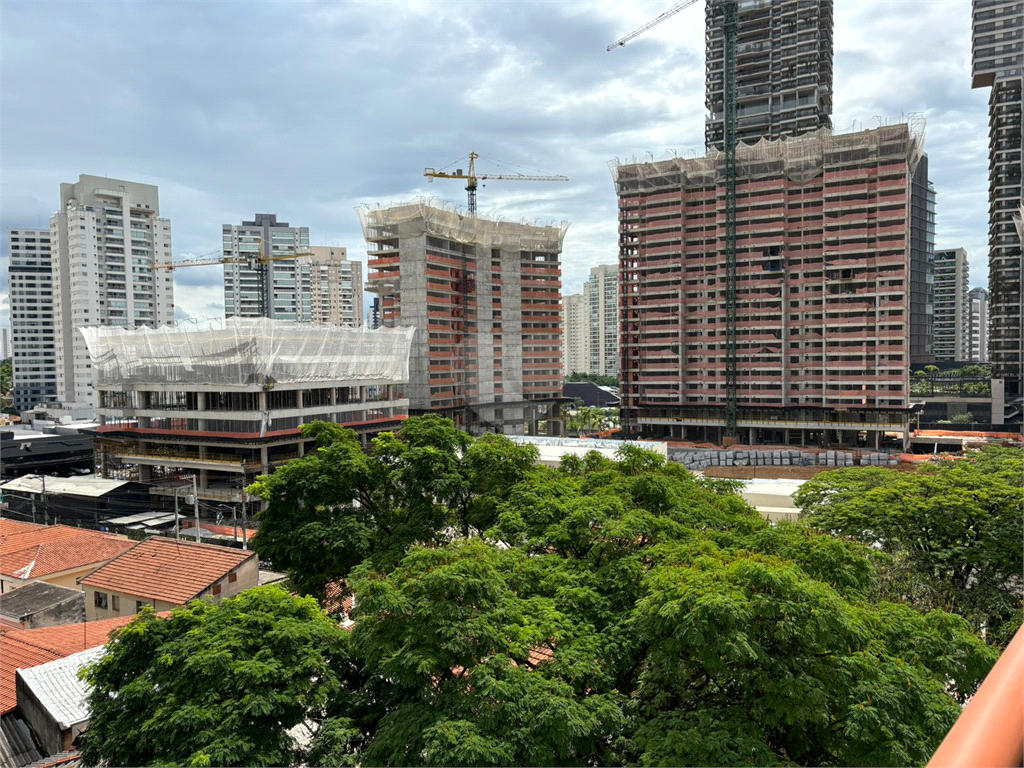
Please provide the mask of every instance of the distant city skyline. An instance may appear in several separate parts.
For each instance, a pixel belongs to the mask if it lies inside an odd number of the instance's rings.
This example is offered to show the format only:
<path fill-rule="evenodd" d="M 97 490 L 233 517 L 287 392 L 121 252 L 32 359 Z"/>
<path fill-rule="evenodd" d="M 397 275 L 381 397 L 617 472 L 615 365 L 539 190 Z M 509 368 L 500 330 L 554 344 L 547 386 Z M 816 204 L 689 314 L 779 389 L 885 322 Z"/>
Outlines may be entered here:
<path fill-rule="evenodd" d="M 59 207 L 58 184 L 81 174 L 106 175 L 159 186 L 162 213 L 175 223 L 175 259 L 217 250 L 222 225 L 264 209 L 310 227 L 310 244 L 346 247 L 351 259 L 367 260 L 355 207 L 427 195 L 465 204 L 465 193 L 457 182 L 426 183 L 422 167 L 448 165 L 477 150 L 482 170 L 565 173 L 569 184 L 485 184 L 480 188 L 479 210 L 513 220 L 571 221 L 563 256 L 563 293 L 580 292 L 591 267 L 615 258 L 615 197 L 607 161 L 651 154 L 702 152 L 704 140 L 704 40 L 701 8 L 688 9 L 620 50 L 605 53 L 605 45 L 666 9 L 669 0 L 623 4 L 426 4 L 394 19 L 389 33 L 406 56 L 383 65 L 371 52 L 381 7 L 362 5 L 254 6 L 242 17 L 227 4 L 4 4 L 2 115 L 2 229 L 44 227 Z M 970 0 L 902 3 L 838 2 L 835 12 L 834 124 L 838 133 L 919 111 L 928 119 L 925 144 L 938 197 L 937 244 L 965 246 L 971 263 L 972 286 L 987 285 L 987 94 L 971 87 Z M 211 267 L 174 271 L 177 318 L 223 316 L 222 269 Z M 0 258 L 0 325 L 9 326 L 7 237 Z M 256 111 L 248 92 L 256 83 L 276 94 L 275 109 Z M 271 26 L 283 44 L 252 53 L 251 40 Z M 346 39 L 347 56 L 336 56 L 338 35 Z M 112 42 L 108 33 L 114 23 L 127 33 Z M 61 62 L 39 52 L 63 49 Z M 186 41 L 173 33 L 184 26 L 193 31 Z"/>

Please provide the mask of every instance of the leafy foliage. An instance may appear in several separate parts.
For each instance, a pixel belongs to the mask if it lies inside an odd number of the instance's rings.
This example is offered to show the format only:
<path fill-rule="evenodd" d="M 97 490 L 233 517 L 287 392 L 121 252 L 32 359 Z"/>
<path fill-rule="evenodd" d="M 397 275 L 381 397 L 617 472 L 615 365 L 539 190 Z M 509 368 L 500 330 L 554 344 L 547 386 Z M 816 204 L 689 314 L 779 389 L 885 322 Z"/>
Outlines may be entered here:
<path fill-rule="evenodd" d="M 572 372 L 565 381 L 572 382 L 590 382 L 599 386 L 618 387 L 619 383 L 617 376 L 576 372 Z"/>
<path fill-rule="evenodd" d="M 501 435 L 488 435 L 475 441 L 448 421 L 434 415 L 407 420 L 397 435 L 386 433 L 375 439 L 370 454 L 365 453 L 354 431 L 317 421 L 302 428 L 305 435 L 316 438 L 319 446 L 315 453 L 293 461 L 250 486 L 249 492 L 268 501 L 267 507 L 259 516 L 260 526 L 250 545 L 261 557 L 288 573 L 292 584 L 300 593 L 324 598 L 327 585 L 345 578 L 351 569 L 368 558 L 380 567 L 394 567 L 412 543 L 448 541 L 453 531 L 465 537 L 482 531 L 492 524 L 497 505 L 507 492 L 532 470 L 537 454 L 534 447 L 517 445 Z"/>
<path fill-rule="evenodd" d="M 1022 623 L 1022 598 L 1024 494 L 1020 485 L 1024 467 L 1021 450 L 989 447 L 967 459 L 926 466 L 916 474 L 878 468 L 851 468 L 822 473 L 803 485 L 794 499 L 808 515 L 808 522 L 816 528 L 879 547 L 887 557 L 880 562 L 882 594 L 925 609 L 939 608 L 961 614 L 1003 646 Z"/>
<path fill-rule="evenodd" d="M 344 578 L 355 596 L 354 626 L 343 641 L 325 633 L 331 669 L 303 677 L 275 667 L 284 679 L 266 678 L 272 704 L 281 685 L 295 696 L 295 706 L 264 734 L 251 733 L 248 720 L 231 720 L 238 742 L 220 750 L 221 697 L 260 702 L 269 695 L 228 683 L 214 692 L 181 661 L 165 669 L 163 659 L 205 658 L 196 668 L 228 676 L 225 658 L 249 658 L 252 628 L 182 631 L 134 629 L 160 623 L 149 614 L 121 635 L 140 638 L 103 674 L 104 735 L 113 738 L 115 725 L 143 745 L 155 740 L 155 712 L 173 700 L 195 719 L 186 732 L 172 717 L 174 738 L 196 734 L 191 752 L 173 740 L 165 762 L 300 759 L 309 765 L 904 765 L 925 763 L 998 655 L 960 616 L 896 601 L 888 575 L 893 553 L 876 551 L 877 534 L 835 536 L 805 524 L 769 525 L 735 493 L 734 483 L 696 477 L 655 454 L 630 445 L 613 461 L 596 454 L 566 458 L 558 469 L 536 466 L 534 453 L 497 436 L 471 439 L 440 418 L 409 419 L 399 434 L 381 436 L 366 454 L 347 430 L 326 424 L 308 427 L 321 448 L 257 484 L 269 502 L 256 542 L 261 555 L 285 566 L 301 589 L 316 595 L 330 579 Z M 861 485 L 810 486 L 808 504 L 851 504 L 891 486 L 891 474 L 875 469 L 857 477 Z M 281 734 L 302 713 L 318 728 L 311 744 L 300 756 Z M 154 754 L 124 743 L 94 752 L 112 764 L 143 764 Z M 972 467 L 993 474 L 1009 471 L 1000 455 L 982 454 Z M 323 619 L 306 600 L 297 600 L 317 628 Z M 187 710 L 186 683 L 196 686 L 195 711 Z M 220 609 L 190 607 L 187 611 L 210 617 Z M 260 626 L 252 635 L 260 640 L 277 629 Z"/>
<path fill-rule="evenodd" d="M 344 663 L 344 632 L 310 599 L 294 598 L 276 586 L 254 588 L 216 605 L 208 601 L 194 601 L 161 620 L 148 608 L 119 632 L 101 660 L 86 670 L 85 677 L 92 686 L 89 701 L 92 722 L 84 737 L 83 758 L 88 765 L 272 766 L 293 764 L 302 754 L 286 730 L 320 713 L 340 692 L 336 669 Z"/>

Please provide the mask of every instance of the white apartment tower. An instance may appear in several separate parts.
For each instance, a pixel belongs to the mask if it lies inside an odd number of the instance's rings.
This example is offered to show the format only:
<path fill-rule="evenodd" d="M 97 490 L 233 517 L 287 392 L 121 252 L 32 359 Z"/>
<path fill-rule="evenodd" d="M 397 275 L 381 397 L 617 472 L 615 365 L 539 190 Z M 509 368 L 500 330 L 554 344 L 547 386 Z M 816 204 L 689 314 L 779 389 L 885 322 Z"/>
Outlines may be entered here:
<path fill-rule="evenodd" d="M 962 248 L 936 251 L 934 257 L 934 314 L 932 351 L 937 361 L 965 361 L 969 359 L 970 328 L 969 281 L 969 269 L 966 251 Z"/>
<path fill-rule="evenodd" d="M 153 271 L 153 264 L 172 261 L 170 221 L 159 216 L 158 187 L 104 177 L 81 175 L 78 182 L 61 184 L 61 208 L 50 220 L 50 237 L 53 250 L 52 263 L 57 399 L 63 403 L 96 405 L 89 354 L 79 328 L 93 326 L 154 327 L 174 322 L 173 287 L 171 272 Z"/>
<path fill-rule="evenodd" d="M 589 278 L 583 289 L 589 309 L 589 373 L 601 375 L 618 376 L 619 366 L 618 321 L 618 265 L 603 265 L 591 268 Z"/>
<path fill-rule="evenodd" d="M 262 255 L 272 259 L 309 252 L 309 231 L 307 227 L 292 227 L 286 222 L 278 222 L 275 214 L 256 214 L 253 221 L 243 221 L 241 225 L 222 225 L 223 257 L 252 258 L 254 263 L 224 264 L 224 279 L 225 313 L 227 317 L 259 317 L 263 315 L 259 299 L 260 270 L 255 266 L 255 259 Z M 269 262 L 264 273 L 268 318 L 306 322 L 312 321 L 310 264 L 296 259 L 282 259 Z"/>
<path fill-rule="evenodd" d="M 9 285 L 11 316 L 11 350 L 3 356 L 12 355 L 14 407 L 20 412 L 31 408 L 38 403 L 56 399 L 57 392 L 51 259 L 51 238 L 49 229 L 11 229 L 9 233 Z"/>
<path fill-rule="evenodd" d="M 989 359 L 988 354 L 988 291 L 980 286 L 969 291 L 970 317 L 970 335 L 969 342 L 970 362 L 987 363 Z"/>
<path fill-rule="evenodd" d="M 562 310 L 563 340 L 563 355 L 564 375 L 567 379 L 572 373 L 588 373 L 590 361 L 590 338 L 589 325 L 590 311 L 584 294 L 564 295 Z"/>
<path fill-rule="evenodd" d="M 308 249 L 313 255 L 310 266 L 311 310 L 313 323 L 353 327 L 361 327 L 363 323 L 363 309 L 362 262 L 348 260 L 346 248 L 326 246 L 315 246 Z"/>

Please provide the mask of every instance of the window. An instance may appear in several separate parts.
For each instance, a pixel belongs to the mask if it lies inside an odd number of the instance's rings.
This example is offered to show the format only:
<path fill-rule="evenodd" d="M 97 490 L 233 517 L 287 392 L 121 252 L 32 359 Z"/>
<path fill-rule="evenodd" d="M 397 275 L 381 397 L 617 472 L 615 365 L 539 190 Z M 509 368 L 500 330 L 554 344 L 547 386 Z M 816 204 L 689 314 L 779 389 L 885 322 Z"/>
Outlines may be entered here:
<path fill-rule="evenodd" d="M 119 612 L 120 610 L 119 600 L 119 596 L 113 595 L 111 597 L 111 602 L 112 610 Z"/>
<path fill-rule="evenodd" d="M 106 610 L 108 607 L 108 597 L 107 593 L 97 591 L 94 594 L 94 607 L 99 608 Z"/>
<path fill-rule="evenodd" d="M 228 582 L 231 583 L 235 583 L 237 580 L 237 572 L 235 571 L 231 571 L 228 576 Z"/>
<path fill-rule="evenodd" d="M 143 607 L 147 605 L 144 601 L 138 600 L 136 602 L 136 613 L 137 613 L 142 610 Z"/>
<path fill-rule="evenodd" d="M 213 584 L 212 593 L 215 597 L 216 596 L 221 594 L 222 588 L 220 583 L 218 583 L 214 585 Z"/>

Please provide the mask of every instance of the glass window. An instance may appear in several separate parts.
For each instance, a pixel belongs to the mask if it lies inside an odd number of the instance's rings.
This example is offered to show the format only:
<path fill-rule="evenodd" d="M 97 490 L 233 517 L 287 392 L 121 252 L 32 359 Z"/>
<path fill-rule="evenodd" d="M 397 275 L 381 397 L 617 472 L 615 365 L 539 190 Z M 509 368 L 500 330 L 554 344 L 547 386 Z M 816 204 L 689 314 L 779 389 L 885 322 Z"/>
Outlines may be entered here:
<path fill-rule="evenodd" d="M 97 591 L 94 594 L 94 607 L 99 608 L 106 610 L 108 607 L 108 597 L 107 593 Z"/>

